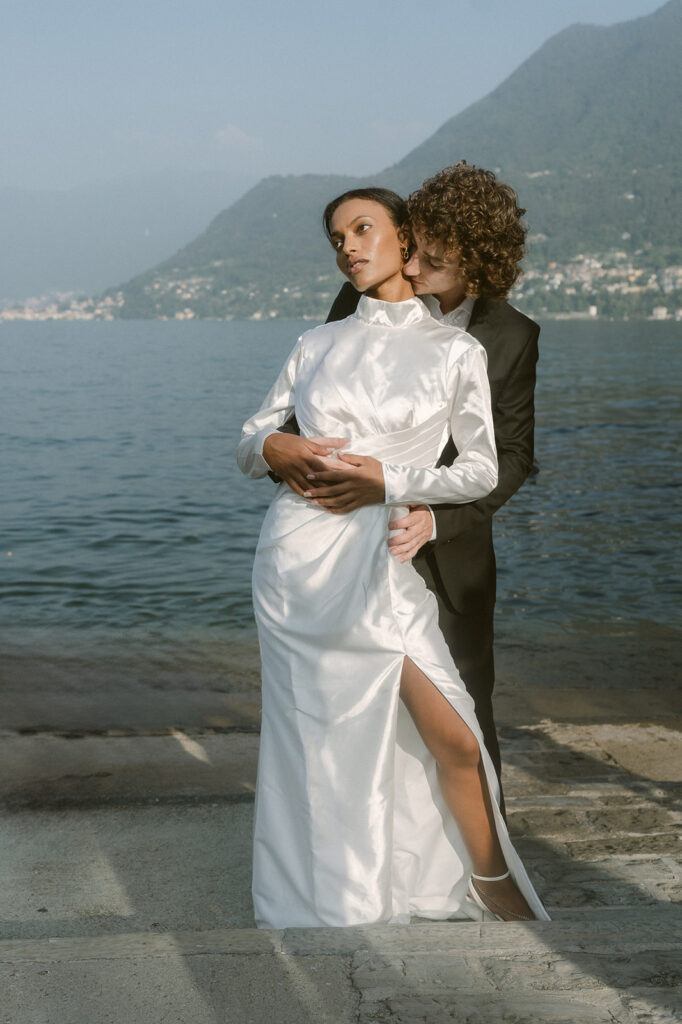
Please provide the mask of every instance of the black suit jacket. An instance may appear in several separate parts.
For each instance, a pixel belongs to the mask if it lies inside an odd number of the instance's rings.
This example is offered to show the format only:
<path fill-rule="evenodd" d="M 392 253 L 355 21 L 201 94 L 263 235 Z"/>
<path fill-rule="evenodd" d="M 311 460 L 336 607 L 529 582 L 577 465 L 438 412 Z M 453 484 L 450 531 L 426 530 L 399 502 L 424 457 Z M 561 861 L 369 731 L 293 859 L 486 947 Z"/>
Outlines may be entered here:
<path fill-rule="evenodd" d="M 419 570 L 421 560 L 426 558 L 441 596 L 451 610 L 464 615 L 492 612 L 496 591 L 496 572 L 492 533 L 492 516 L 519 488 L 532 468 L 534 432 L 534 394 L 538 349 L 539 325 L 502 300 L 477 299 L 467 331 L 486 348 L 499 469 L 497 486 L 487 497 L 466 504 L 433 506 L 437 531 L 436 540 L 423 548 L 412 563 Z M 327 321 L 343 319 L 354 312 L 361 295 L 347 282 L 336 296 Z M 438 465 L 450 465 L 458 453 L 451 438 L 440 456 Z"/>

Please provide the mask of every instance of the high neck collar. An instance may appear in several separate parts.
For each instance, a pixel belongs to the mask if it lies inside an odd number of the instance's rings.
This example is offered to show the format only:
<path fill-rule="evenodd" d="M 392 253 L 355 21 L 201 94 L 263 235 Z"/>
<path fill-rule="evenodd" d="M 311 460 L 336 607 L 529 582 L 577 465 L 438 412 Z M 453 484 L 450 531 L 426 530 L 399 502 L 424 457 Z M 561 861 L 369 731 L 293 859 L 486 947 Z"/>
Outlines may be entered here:
<path fill-rule="evenodd" d="M 389 302 L 362 295 L 359 301 L 355 315 L 364 322 L 383 326 L 396 327 L 407 327 L 431 316 L 424 303 L 419 298 L 415 297 L 399 302 Z"/>

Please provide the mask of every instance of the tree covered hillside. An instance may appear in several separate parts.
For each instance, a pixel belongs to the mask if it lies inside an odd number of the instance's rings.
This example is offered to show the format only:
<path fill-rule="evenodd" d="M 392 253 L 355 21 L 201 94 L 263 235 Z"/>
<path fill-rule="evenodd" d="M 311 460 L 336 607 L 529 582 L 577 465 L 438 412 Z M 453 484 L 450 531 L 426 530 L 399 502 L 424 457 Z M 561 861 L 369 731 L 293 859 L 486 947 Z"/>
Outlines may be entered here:
<path fill-rule="evenodd" d="M 650 313 L 658 291 L 673 306 L 682 304 L 681 142 L 682 80 L 679 57 L 682 40 L 682 0 L 671 0 L 650 16 L 608 27 L 574 25 L 548 41 L 492 93 L 456 116 L 394 166 L 374 175 L 371 181 L 407 193 L 437 169 L 461 159 L 495 169 L 517 188 L 530 227 L 529 286 L 517 294 L 531 312 L 562 307 L 581 309 L 610 295 L 611 312 Z M 107 294 L 117 316 L 323 316 L 341 281 L 320 225 L 321 210 L 331 197 L 366 180 L 334 176 L 308 175 L 267 178 L 217 217 L 203 234 L 168 260 Z M 582 260 L 573 285 L 570 267 Z"/>

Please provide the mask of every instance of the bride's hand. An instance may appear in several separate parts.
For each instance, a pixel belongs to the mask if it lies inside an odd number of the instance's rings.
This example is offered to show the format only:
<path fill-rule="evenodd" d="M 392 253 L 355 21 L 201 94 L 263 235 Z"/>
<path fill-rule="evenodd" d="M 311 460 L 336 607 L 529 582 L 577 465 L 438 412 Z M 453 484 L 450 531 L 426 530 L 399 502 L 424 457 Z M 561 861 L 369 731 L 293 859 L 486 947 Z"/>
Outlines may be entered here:
<path fill-rule="evenodd" d="M 383 503 L 385 496 L 385 487 L 381 463 L 373 457 L 339 453 L 336 463 L 339 468 L 308 474 L 308 488 L 303 495 L 331 513 L 344 514 L 365 505 Z"/>
<path fill-rule="evenodd" d="M 272 472 L 283 480 L 300 496 L 308 487 L 307 474 L 319 469 L 324 469 L 328 463 L 325 456 L 348 443 L 348 438 L 326 437 L 315 437 L 305 438 L 295 434 L 275 431 L 266 438 L 263 448 L 263 456 Z"/>

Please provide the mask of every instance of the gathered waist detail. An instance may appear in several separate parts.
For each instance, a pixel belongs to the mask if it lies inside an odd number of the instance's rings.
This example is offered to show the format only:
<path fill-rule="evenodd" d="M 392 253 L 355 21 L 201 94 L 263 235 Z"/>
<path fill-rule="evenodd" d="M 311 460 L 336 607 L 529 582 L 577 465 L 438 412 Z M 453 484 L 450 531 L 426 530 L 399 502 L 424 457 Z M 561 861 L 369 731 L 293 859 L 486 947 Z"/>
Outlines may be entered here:
<path fill-rule="evenodd" d="M 434 465 L 435 459 L 447 440 L 448 433 L 449 413 L 448 406 L 444 405 L 430 417 L 414 426 L 390 433 L 353 437 L 342 451 L 360 455 L 372 456 L 382 462 L 395 463 L 405 466 L 424 468 Z M 337 458 L 335 453 L 329 458 Z"/>

